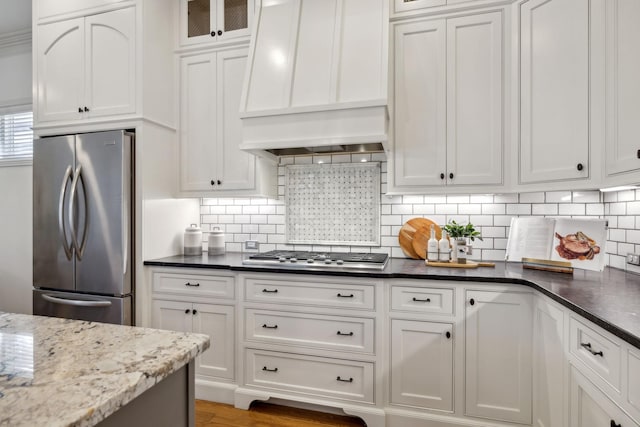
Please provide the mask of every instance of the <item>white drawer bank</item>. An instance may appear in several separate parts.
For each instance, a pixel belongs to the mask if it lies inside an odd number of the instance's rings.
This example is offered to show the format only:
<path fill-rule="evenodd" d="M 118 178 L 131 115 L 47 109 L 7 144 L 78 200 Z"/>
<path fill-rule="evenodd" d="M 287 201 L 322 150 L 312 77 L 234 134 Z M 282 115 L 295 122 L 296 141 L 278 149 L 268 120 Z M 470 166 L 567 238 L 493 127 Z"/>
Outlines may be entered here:
<path fill-rule="evenodd" d="M 640 351 L 534 289 L 523 285 L 446 280 L 395 279 L 299 274 L 249 273 L 218 270 L 153 267 L 153 326 L 170 329 L 197 330 L 211 334 L 212 352 L 202 356 L 196 376 L 196 397 L 227 403 L 246 410 L 253 400 L 272 400 L 336 410 L 361 417 L 369 427 L 458 426 L 582 426 L 640 427 Z"/>

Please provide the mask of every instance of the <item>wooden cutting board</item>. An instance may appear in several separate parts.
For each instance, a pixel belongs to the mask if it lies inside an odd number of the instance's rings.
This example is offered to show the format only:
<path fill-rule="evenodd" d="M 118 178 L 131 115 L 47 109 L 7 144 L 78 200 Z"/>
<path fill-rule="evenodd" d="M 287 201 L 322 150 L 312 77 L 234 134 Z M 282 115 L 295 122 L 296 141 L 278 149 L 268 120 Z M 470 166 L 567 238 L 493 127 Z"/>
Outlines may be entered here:
<path fill-rule="evenodd" d="M 415 259 L 424 259 L 425 252 L 421 257 L 414 248 L 413 241 L 416 232 L 422 228 L 426 227 L 429 233 L 431 224 L 434 224 L 436 228 L 436 233 L 439 237 L 441 234 L 441 229 L 435 222 L 427 218 L 412 218 L 403 225 L 399 233 L 398 240 L 399 238 L 399 244 L 405 256 Z M 425 247 L 426 249 L 426 242 Z"/>
<path fill-rule="evenodd" d="M 436 267 L 459 268 L 465 268 L 470 269 L 468 268 L 489 267 L 495 267 L 495 263 L 489 262 L 481 262 L 467 261 L 465 264 L 448 262 L 437 262 L 425 261 L 425 265 L 429 267 Z"/>

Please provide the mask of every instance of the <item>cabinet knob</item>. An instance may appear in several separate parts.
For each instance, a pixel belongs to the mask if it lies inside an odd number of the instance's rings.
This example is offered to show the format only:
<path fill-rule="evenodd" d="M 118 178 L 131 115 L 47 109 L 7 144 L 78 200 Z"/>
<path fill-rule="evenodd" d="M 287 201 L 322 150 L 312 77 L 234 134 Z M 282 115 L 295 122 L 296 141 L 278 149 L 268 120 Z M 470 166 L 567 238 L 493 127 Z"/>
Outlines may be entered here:
<path fill-rule="evenodd" d="M 440 174 L 440 179 L 444 180 L 445 178 L 445 174 L 443 173 Z"/>
<path fill-rule="evenodd" d="M 447 331 L 445 335 L 447 339 L 450 339 L 451 337 L 451 332 Z"/>
<path fill-rule="evenodd" d="M 211 31 L 210 35 L 213 37 L 217 36 L 216 35 L 216 32 L 215 31 Z"/>
<path fill-rule="evenodd" d="M 78 107 L 78 112 L 81 113 L 83 112 L 83 109 L 80 107 Z"/>
<path fill-rule="evenodd" d="M 193 309 L 193 313 L 192 311 L 193 315 L 195 315 L 197 314 L 197 310 L 195 309 Z"/>
<path fill-rule="evenodd" d="M 578 163 L 577 165 L 577 169 L 578 171 L 582 171 L 584 168 L 583 164 L 582 163 Z"/>
<path fill-rule="evenodd" d="M 190 309 L 186 309 L 185 312 L 185 314 L 188 314 L 192 311 Z"/>
<path fill-rule="evenodd" d="M 210 183 L 213 187 L 215 185 L 215 181 L 213 180 L 211 180 Z"/>
<path fill-rule="evenodd" d="M 222 184 L 222 181 L 221 180 L 217 180 L 217 184 L 220 185 Z"/>
<path fill-rule="evenodd" d="M 640 159 L 640 149 L 638 150 L 637 151 L 637 158 Z"/>
<path fill-rule="evenodd" d="M 475 301 L 472 297 L 470 300 L 470 304 L 471 306 L 475 305 Z"/>
<path fill-rule="evenodd" d="M 621 424 L 618 424 L 614 421 L 616 420 L 611 420 L 610 423 L 610 427 L 621 427 Z"/>
<path fill-rule="evenodd" d="M 454 174 L 453 173 L 449 173 L 449 179 L 453 179 L 454 178 Z"/>
<path fill-rule="evenodd" d="M 90 111 L 88 107 L 85 106 L 84 108 L 84 112 L 89 112 Z"/>
<path fill-rule="evenodd" d="M 222 30 L 218 30 L 217 34 L 219 35 L 217 36 L 221 36 L 223 33 L 223 31 Z"/>

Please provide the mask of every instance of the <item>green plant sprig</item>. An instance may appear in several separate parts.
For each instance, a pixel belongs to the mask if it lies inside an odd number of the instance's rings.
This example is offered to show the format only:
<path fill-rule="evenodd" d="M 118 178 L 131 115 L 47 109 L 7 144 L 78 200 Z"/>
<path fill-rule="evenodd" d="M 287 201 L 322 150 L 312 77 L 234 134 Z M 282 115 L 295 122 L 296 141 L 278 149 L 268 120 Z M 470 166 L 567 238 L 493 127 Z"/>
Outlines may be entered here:
<path fill-rule="evenodd" d="M 448 234 L 451 238 L 468 238 L 472 241 L 477 239 L 482 241 L 481 233 L 474 228 L 473 224 L 469 223 L 465 225 L 459 224 L 454 220 L 452 220 L 447 224 L 442 227 Z"/>

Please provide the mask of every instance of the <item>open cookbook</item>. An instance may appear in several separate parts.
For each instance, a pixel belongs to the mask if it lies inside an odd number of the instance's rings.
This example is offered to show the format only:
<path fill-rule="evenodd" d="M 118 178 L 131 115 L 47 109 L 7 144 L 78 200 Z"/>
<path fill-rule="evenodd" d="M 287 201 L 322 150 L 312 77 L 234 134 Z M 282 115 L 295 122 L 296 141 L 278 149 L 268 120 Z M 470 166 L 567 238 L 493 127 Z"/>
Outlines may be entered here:
<path fill-rule="evenodd" d="M 605 263 L 606 221 L 601 219 L 549 218 L 539 217 L 521 217 L 512 219 L 507 245 L 505 260 L 520 262 L 524 258 L 571 262 L 571 267 L 597 271 L 603 271 Z"/>

